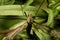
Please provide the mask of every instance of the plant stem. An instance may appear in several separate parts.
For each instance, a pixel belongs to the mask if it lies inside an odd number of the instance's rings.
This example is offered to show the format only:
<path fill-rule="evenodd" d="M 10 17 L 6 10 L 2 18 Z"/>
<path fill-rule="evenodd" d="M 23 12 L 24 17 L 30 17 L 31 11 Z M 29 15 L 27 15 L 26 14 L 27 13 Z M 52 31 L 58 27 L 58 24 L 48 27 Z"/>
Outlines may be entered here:
<path fill-rule="evenodd" d="M 7 34 L 5 37 L 4 36 L 2 40 L 11 40 L 20 32 L 24 29 L 24 25 L 27 23 L 25 22 L 23 23 L 14 30 L 8 33 Z"/>

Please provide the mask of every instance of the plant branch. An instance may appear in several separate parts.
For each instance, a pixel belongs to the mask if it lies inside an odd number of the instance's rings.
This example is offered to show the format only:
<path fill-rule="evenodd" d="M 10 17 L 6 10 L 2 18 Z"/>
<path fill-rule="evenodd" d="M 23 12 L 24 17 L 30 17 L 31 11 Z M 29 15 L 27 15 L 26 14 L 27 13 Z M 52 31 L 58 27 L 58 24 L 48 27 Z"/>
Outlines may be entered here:
<path fill-rule="evenodd" d="M 19 26 L 14 30 L 8 33 L 7 34 L 2 40 L 11 40 L 20 32 L 24 29 L 24 25 L 27 23 L 25 22 Z"/>
<path fill-rule="evenodd" d="M 0 34 L 5 34 L 10 32 L 14 30 L 15 29 L 10 30 L 9 29 L 1 31 L 0 30 Z"/>

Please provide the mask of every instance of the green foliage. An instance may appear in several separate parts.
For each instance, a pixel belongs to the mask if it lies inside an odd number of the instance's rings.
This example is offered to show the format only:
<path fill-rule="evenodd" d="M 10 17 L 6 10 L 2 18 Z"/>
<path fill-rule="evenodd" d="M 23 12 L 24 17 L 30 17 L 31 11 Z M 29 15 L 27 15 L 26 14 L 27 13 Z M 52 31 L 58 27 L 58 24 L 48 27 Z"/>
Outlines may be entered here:
<path fill-rule="evenodd" d="M 38 29 L 39 30 L 34 29 L 34 31 L 39 38 L 41 40 L 51 40 L 49 35 L 48 34 L 43 32 L 42 30 Z"/>
<path fill-rule="evenodd" d="M 60 18 L 59 20 L 55 18 L 59 15 L 60 15 L 59 11 L 60 13 L 60 0 L 0 0 L 0 31 L 4 31 L 3 32 L 7 29 L 10 30 L 14 30 L 12 32 L 8 32 L 5 34 L 1 34 L 0 36 L 0 40 L 4 39 L 6 36 L 9 40 L 14 39 L 12 40 L 60 40 L 60 37 L 56 36 L 60 34 L 60 30 L 59 32 L 58 29 L 55 28 L 59 28 L 60 28 L 60 27 L 59 27 L 60 25 Z M 21 27 L 22 27 L 21 22 L 25 22 L 23 21 L 28 21 L 22 25 L 25 25 L 24 28 L 25 29 L 21 29 L 19 30 L 23 30 L 21 32 L 17 31 L 18 29 L 19 28 L 20 28 L 21 25 Z M 54 32 L 53 30 L 58 30 L 56 31 L 58 32 L 54 33 L 56 35 L 50 35 L 52 34 L 52 30 Z M 13 37 L 11 39 L 8 37 L 12 37 L 10 36 L 15 32 L 17 33 L 14 35 L 13 34 L 14 38 Z M 57 22 L 56 20 L 58 20 L 58 24 Z M 18 26 L 19 27 L 17 27 L 15 26 Z M 29 21 L 30 19 L 30 23 Z M 58 27 L 57 25 L 58 25 L 59 25 Z M 7 33 L 7 37 L 6 35 Z M 32 20 L 34 21 L 31 21 Z M 20 25 L 19 26 L 17 25 Z"/>
<path fill-rule="evenodd" d="M 10 5 L 14 3 L 16 1 L 14 0 L 0 0 L 0 5 Z"/>

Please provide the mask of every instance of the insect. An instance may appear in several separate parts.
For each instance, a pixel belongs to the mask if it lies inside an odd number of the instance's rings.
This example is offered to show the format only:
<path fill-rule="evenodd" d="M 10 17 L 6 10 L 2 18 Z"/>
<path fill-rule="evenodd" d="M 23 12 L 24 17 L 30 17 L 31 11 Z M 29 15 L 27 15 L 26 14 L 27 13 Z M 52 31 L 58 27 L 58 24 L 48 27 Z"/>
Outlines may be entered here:
<path fill-rule="evenodd" d="M 13 39 L 18 33 L 24 29 L 24 24 L 28 23 L 26 24 L 28 24 L 26 30 L 28 35 L 31 36 L 30 34 L 32 26 L 33 23 L 36 16 L 32 16 L 32 14 L 28 14 L 28 16 L 24 10 L 24 13 L 27 18 L 28 19 L 24 22 L 20 24 L 22 25 L 20 25 L 15 29 L 12 31 L 7 33 L 7 35 L 2 39 L 5 40 L 13 40 Z M 36 13 L 39 11 L 38 9 Z M 40 6 L 39 7 L 40 9 Z"/>

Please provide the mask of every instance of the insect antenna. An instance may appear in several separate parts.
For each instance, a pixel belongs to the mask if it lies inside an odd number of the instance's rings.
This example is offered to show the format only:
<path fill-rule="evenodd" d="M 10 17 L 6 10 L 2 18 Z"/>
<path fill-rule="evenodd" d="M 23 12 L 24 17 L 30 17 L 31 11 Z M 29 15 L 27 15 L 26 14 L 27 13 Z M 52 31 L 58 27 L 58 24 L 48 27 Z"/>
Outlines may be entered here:
<path fill-rule="evenodd" d="M 41 2 L 35 14 L 37 17 L 39 10 L 44 2 L 44 0 L 42 2 L 42 4 Z"/>
<path fill-rule="evenodd" d="M 21 9 L 23 14 L 27 17 L 27 15 L 25 11 L 23 9 L 23 5 L 21 3 Z"/>

